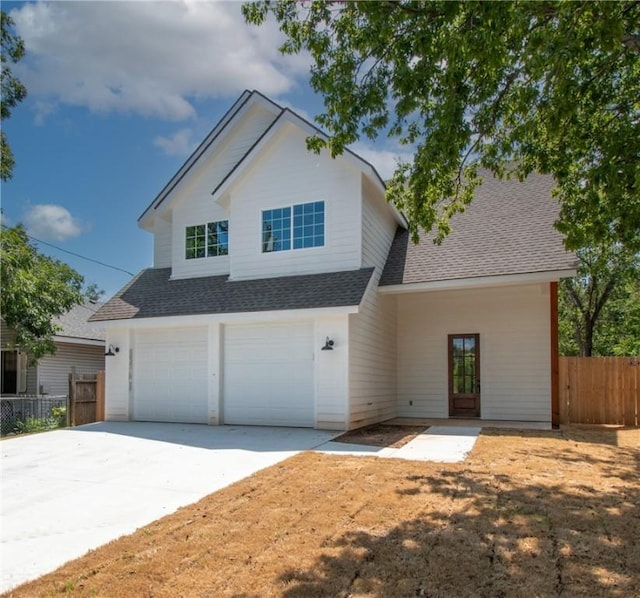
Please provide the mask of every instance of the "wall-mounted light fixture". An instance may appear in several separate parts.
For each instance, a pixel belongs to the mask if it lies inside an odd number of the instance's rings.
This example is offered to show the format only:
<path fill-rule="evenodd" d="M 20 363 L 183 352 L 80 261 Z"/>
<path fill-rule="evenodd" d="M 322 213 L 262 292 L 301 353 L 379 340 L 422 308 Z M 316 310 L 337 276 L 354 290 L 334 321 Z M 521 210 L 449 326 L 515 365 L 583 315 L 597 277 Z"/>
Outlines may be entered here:
<path fill-rule="evenodd" d="M 327 336 L 326 339 L 325 345 L 320 349 L 322 350 L 333 350 L 334 346 L 334 341 Z"/>
<path fill-rule="evenodd" d="M 111 343 L 108 348 L 108 350 L 105 354 L 105 356 L 114 356 L 120 351 L 119 347 L 115 346 Z"/>

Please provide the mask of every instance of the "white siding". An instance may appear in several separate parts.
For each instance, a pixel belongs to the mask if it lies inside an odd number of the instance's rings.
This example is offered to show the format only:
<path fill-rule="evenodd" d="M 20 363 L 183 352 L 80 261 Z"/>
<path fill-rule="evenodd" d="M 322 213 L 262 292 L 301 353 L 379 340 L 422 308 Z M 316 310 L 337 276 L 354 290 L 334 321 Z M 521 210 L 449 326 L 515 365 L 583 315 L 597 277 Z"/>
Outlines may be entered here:
<path fill-rule="evenodd" d="M 306 133 L 287 123 L 277 132 L 237 183 L 230 188 L 231 203 L 230 234 L 231 273 L 233 279 L 260 278 L 356 269 L 361 266 L 361 184 L 359 171 L 340 158 L 334 160 L 324 151 L 319 155 L 306 151 Z M 325 201 L 325 246 L 321 247 L 268 253 L 262 253 L 262 211 L 301 203 Z"/>
<path fill-rule="evenodd" d="M 340 316 L 329 318 L 317 318 L 315 322 L 315 366 L 316 428 L 322 429 L 345 430 L 347 426 L 348 412 L 349 349 L 348 316 Z M 334 349 L 325 351 L 320 350 L 325 344 L 327 336 L 334 341 Z"/>
<path fill-rule="evenodd" d="M 7 325 L 4 320 L 0 318 L 0 346 L 3 348 L 14 348 L 13 346 L 15 342 L 15 331 L 8 326 Z"/>
<path fill-rule="evenodd" d="M 38 381 L 38 366 L 27 363 L 26 376 L 26 394 L 32 395 L 39 394 Z M 66 392 L 60 394 L 67 394 Z"/>
<path fill-rule="evenodd" d="M 133 333 L 127 329 L 106 330 L 106 343 L 107 347 L 112 344 L 120 350 L 116 355 L 105 358 L 105 420 L 126 421 L 131 419 L 131 389 L 130 366 L 132 361 L 133 341 Z"/>
<path fill-rule="evenodd" d="M 366 295 L 359 314 L 351 315 L 349 326 L 350 349 L 349 362 L 349 428 L 355 428 L 392 418 L 397 415 L 396 316 L 396 306 L 395 297 L 380 296 L 374 286 Z"/>
<path fill-rule="evenodd" d="M 167 268 L 172 266 L 172 223 L 162 218 L 156 218 L 154 225 L 154 258 L 153 262 L 154 268 Z"/>
<path fill-rule="evenodd" d="M 480 333 L 481 387 L 481 418 L 488 419 L 550 422 L 551 418 L 550 389 L 550 351 L 549 296 L 547 283 L 514 287 L 398 295 L 398 416 L 448 418 L 447 334 Z"/>
<path fill-rule="evenodd" d="M 213 201 L 209 193 L 202 193 L 198 198 L 194 198 L 189 201 L 187 206 L 182 206 L 174 211 L 172 234 L 173 241 L 172 258 L 173 269 L 172 270 L 172 278 L 182 278 L 229 274 L 229 256 L 221 256 L 207 257 L 187 260 L 185 256 L 186 242 L 186 227 L 225 220 L 229 220 L 228 211 Z M 229 234 L 233 236 L 233 225 L 229 223 Z"/>
<path fill-rule="evenodd" d="M 376 190 L 371 182 L 363 176 L 362 181 L 363 196 L 362 205 L 362 267 L 376 267 L 378 278 L 386 262 L 389 250 L 397 229 L 397 224 L 385 199 L 381 192 Z"/>
<path fill-rule="evenodd" d="M 185 260 L 185 228 L 189 226 L 222 220 L 230 220 L 227 208 L 214 201 L 211 193 L 259 137 L 274 120 L 274 115 L 259 105 L 254 105 L 246 116 L 236 123 L 226 139 L 204 160 L 190 171 L 179 190 L 173 207 L 172 230 L 172 277 L 181 278 L 225 274 L 229 274 L 229 256 Z M 235 235 L 235 224 L 230 221 L 230 238 Z"/>
<path fill-rule="evenodd" d="M 91 374 L 105 369 L 105 346 L 84 345 L 63 343 L 57 343 L 57 352 L 53 355 L 47 355 L 41 358 L 38 363 L 38 383 L 41 390 L 47 394 L 66 395 L 68 391 L 68 383 L 69 375 L 74 367 L 78 374 Z"/>
<path fill-rule="evenodd" d="M 362 250 L 363 266 L 375 266 L 374 278 L 367 291 L 358 314 L 349 315 L 350 356 L 349 361 L 349 428 L 354 428 L 395 417 L 397 412 L 397 397 L 396 298 L 391 296 L 380 296 L 377 291 L 377 285 L 396 231 L 396 224 L 380 196 L 366 181 L 363 185 Z"/>

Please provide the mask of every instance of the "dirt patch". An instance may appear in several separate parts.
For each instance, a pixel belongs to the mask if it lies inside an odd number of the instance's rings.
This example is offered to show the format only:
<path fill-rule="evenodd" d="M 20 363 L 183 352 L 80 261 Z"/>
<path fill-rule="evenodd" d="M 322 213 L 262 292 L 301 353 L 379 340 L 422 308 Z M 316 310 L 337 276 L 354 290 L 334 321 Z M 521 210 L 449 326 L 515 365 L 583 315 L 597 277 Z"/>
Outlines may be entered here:
<path fill-rule="evenodd" d="M 63 566 L 56 571 L 7 594 L 13 596 L 189 597 L 194 596 L 311 598 L 315 597 L 388 598 L 416 596 L 449 597 L 625 597 L 640 596 L 640 430 L 579 430 L 569 429 L 556 432 L 483 431 L 465 463 L 445 464 L 364 457 L 341 456 L 307 452 L 280 463 Z"/>
<path fill-rule="evenodd" d="M 376 424 L 348 432 L 334 439 L 337 442 L 383 447 L 399 448 L 405 445 L 429 427 L 423 426 L 380 424 Z"/>

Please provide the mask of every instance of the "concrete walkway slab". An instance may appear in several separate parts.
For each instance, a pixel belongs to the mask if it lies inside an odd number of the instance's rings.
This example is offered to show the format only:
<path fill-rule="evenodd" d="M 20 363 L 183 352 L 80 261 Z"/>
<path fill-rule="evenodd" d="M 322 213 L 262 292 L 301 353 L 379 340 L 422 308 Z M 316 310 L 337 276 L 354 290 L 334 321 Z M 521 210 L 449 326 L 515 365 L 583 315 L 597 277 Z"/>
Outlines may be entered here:
<path fill-rule="evenodd" d="M 302 451 L 314 448 L 335 437 L 336 433 L 309 429 L 195 425 L 123 422 L 105 422 L 81 427 L 7 439 L 0 442 L 0 470 L 2 478 L 0 520 L 0 592 L 49 572 L 68 561 L 200 499 L 209 494 Z"/>
<path fill-rule="evenodd" d="M 375 456 L 385 458 L 395 458 L 450 463 L 462 462 L 473 449 L 481 428 L 475 427 L 432 426 L 405 445 L 399 448 L 382 447 L 366 445 L 353 444 L 330 441 L 314 450 L 329 454 L 360 456 Z"/>
<path fill-rule="evenodd" d="M 463 461 L 473 448 L 481 430 L 479 427 L 464 427 L 432 426 L 404 446 L 396 450 L 391 457 L 415 460 L 421 460 L 448 463 L 454 463 Z"/>

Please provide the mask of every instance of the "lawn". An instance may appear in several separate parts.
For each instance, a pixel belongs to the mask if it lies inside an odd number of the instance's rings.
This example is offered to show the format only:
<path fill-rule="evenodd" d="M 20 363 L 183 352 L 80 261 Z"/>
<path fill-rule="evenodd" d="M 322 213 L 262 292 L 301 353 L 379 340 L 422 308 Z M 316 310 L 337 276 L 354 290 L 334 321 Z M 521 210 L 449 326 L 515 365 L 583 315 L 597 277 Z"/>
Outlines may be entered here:
<path fill-rule="evenodd" d="M 275 596 L 290 598 L 329 597 L 430 597 L 640 596 L 640 430 L 568 429 L 556 432 L 483 431 L 468 461 L 455 465 L 304 453 L 270 468 L 69 563 L 54 572 L 6 594 L 13 596 L 112 596 L 163 597 L 194 596 L 252 598 Z"/>

